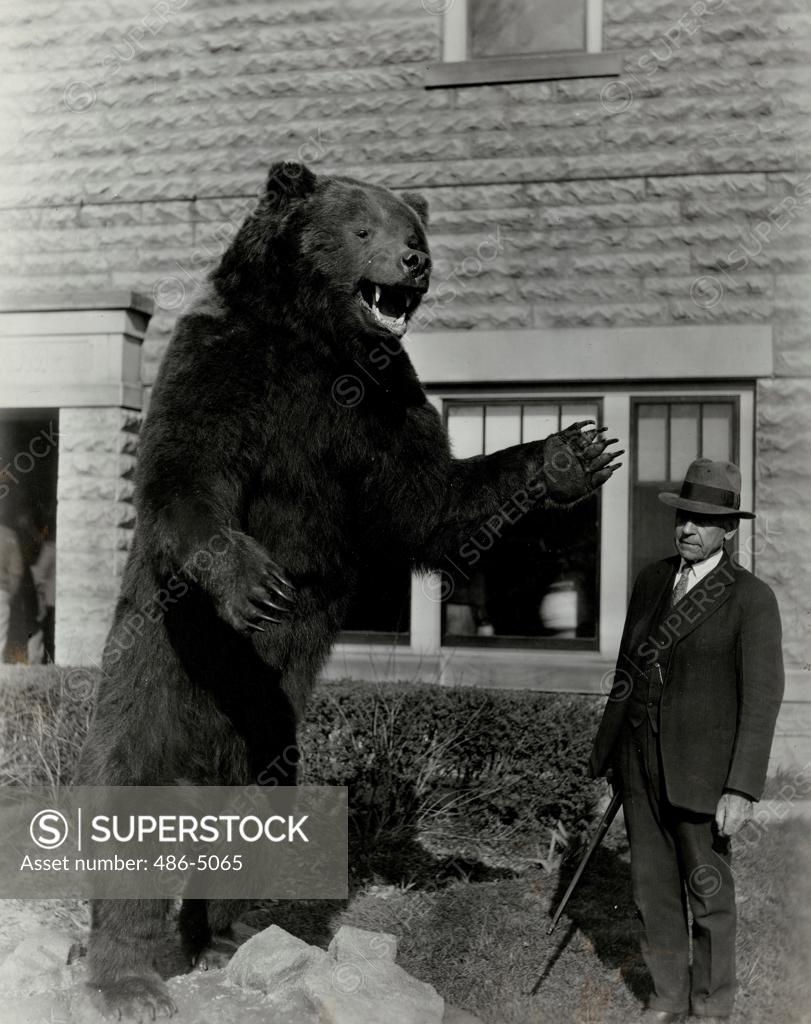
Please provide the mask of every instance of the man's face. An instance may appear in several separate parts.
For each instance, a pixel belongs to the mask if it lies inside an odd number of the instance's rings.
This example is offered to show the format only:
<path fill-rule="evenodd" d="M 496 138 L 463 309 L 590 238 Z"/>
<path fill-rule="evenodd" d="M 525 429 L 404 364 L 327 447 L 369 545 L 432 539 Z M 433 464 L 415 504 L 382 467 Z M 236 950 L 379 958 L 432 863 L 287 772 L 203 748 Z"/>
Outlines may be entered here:
<path fill-rule="evenodd" d="M 725 539 L 730 540 L 738 527 L 736 521 L 732 518 L 694 513 L 677 509 L 675 520 L 675 548 L 686 562 L 699 562 L 711 556 L 721 548 Z"/>

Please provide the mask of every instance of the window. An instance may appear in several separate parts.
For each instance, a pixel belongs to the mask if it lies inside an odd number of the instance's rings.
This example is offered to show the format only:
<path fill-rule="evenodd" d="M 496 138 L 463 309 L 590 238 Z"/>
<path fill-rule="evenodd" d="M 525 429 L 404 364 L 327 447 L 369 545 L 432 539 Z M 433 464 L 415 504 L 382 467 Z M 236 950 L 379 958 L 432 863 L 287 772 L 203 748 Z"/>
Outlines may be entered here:
<path fill-rule="evenodd" d="M 658 501 L 658 494 L 665 490 L 678 492 L 689 464 L 698 457 L 738 463 L 738 400 L 729 396 L 632 399 L 632 474 L 630 568 L 631 584 L 643 565 L 675 553 L 671 542 L 674 510 Z"/>
<path fill-rule="evenodd" d="M 442 63 L 430 68 L 425 83 L 427 87 L 618 75 L 621 69 L 619 55 L 602 53 L 602 0 L 455 0 L 445 11 L 443 24 Z"/>
<path fill-rule="evenodd" d="M 531 509 L 521 500 L 505 507 L 504 516 L 495 517 L 479 528 L 449 561 L 445 571 L 447 595 L 443 603 L 443 642 L 454 645 L 595 647 L 598 639 L 599 498 L 595 497 L 565 511 Z M 600 418 L 599 404 L 593 400 L 549 399 L 534 401 L 449 401 L 446 405 L 446 421 L 455 456 L 461 458 L 494 452 L 508 446 L 543 439 L 576 421 Z"/>
<path fill-rule="evenodd" d="M 581 0 L 473 0 L 467 0 L 468 27 L 467 56 L 472 59 L 497 56 L 507 56 L 561 52 L 584 52 L 589 48 L 587 32 L 590 21 L 594 21 L 592 46 L 597 52 L 601 49 L 599 5 Z"/>

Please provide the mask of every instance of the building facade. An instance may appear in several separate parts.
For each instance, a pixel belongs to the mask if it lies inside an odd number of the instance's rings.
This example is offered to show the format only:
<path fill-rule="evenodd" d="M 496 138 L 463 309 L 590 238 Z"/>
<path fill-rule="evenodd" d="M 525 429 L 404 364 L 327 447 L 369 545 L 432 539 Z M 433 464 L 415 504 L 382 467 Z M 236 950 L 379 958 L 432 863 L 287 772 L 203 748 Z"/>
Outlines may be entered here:
<path fill-rule="evenodd" d="M 624 469 L 566 524 L 509 507 L 440 574 L 412 580 L 402 566 L 372 567 L 327 673 L 601 692 L 608 684 L 633 574 L 643 561 L 668 553 L 669 519 L 656 500 L 697 455 L 733 459 L 743 467 L 743 503 L 759 515 L 737 538 L 737 556 L 773 587 L 781 604 L 793 721 L 801 733 L 811 655 L 808 650 L 811 475 L 811 12 L 802 0 L 583 0 L 576 2 L 473 0 L 225 3 L 164 0 L 137 9 L 120 1 L 2 5 L 8 64 L 2 103 L 8 145 L 0 182 L 3 290 L 0 345 L 19 356 L 2 382 L 5 463 L 24 449 L 25 425 L 56 421 L 57 661 L 95 660 L 132 529 L 131 478 L 139 421 L 174 321 L 192 289 L 221 255 L 278 158 L 426 194 L 431 210 L 433 284 L 407 342 L 431 397 L 445 418 L 458 456 L 541 437 L 572 420 L 598 418 L 629 448 Z"/>

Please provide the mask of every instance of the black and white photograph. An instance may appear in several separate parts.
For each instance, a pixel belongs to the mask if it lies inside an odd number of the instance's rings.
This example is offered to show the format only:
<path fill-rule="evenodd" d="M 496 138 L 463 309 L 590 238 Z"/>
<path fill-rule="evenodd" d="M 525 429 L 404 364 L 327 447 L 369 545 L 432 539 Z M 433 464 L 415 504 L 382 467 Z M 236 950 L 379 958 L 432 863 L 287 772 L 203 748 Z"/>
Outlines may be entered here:
<path fill-rule="evenodd" d="M 0 0 L 0 1024 L 101 1024 L 106 1021 L 215 1024 L 811 1024 L 811 7 L 800 0 Z"/>

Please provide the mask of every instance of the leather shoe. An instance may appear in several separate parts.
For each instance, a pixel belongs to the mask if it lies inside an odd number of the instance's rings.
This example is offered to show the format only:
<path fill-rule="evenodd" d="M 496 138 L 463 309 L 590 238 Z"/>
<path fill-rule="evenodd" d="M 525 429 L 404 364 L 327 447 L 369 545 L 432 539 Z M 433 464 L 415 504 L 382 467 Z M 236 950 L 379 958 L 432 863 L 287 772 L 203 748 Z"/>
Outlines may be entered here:
<path fill-rule="evenodd" d="M 643 1016 L 643 1021 L 647 1024 L 652 1024 L 657 1021 L 657 1024 L 671 1024 L 671 1022 L 679 1022 L 685 1020 L 685 1014 L 663 1010 L 645 1009 Z"/>

